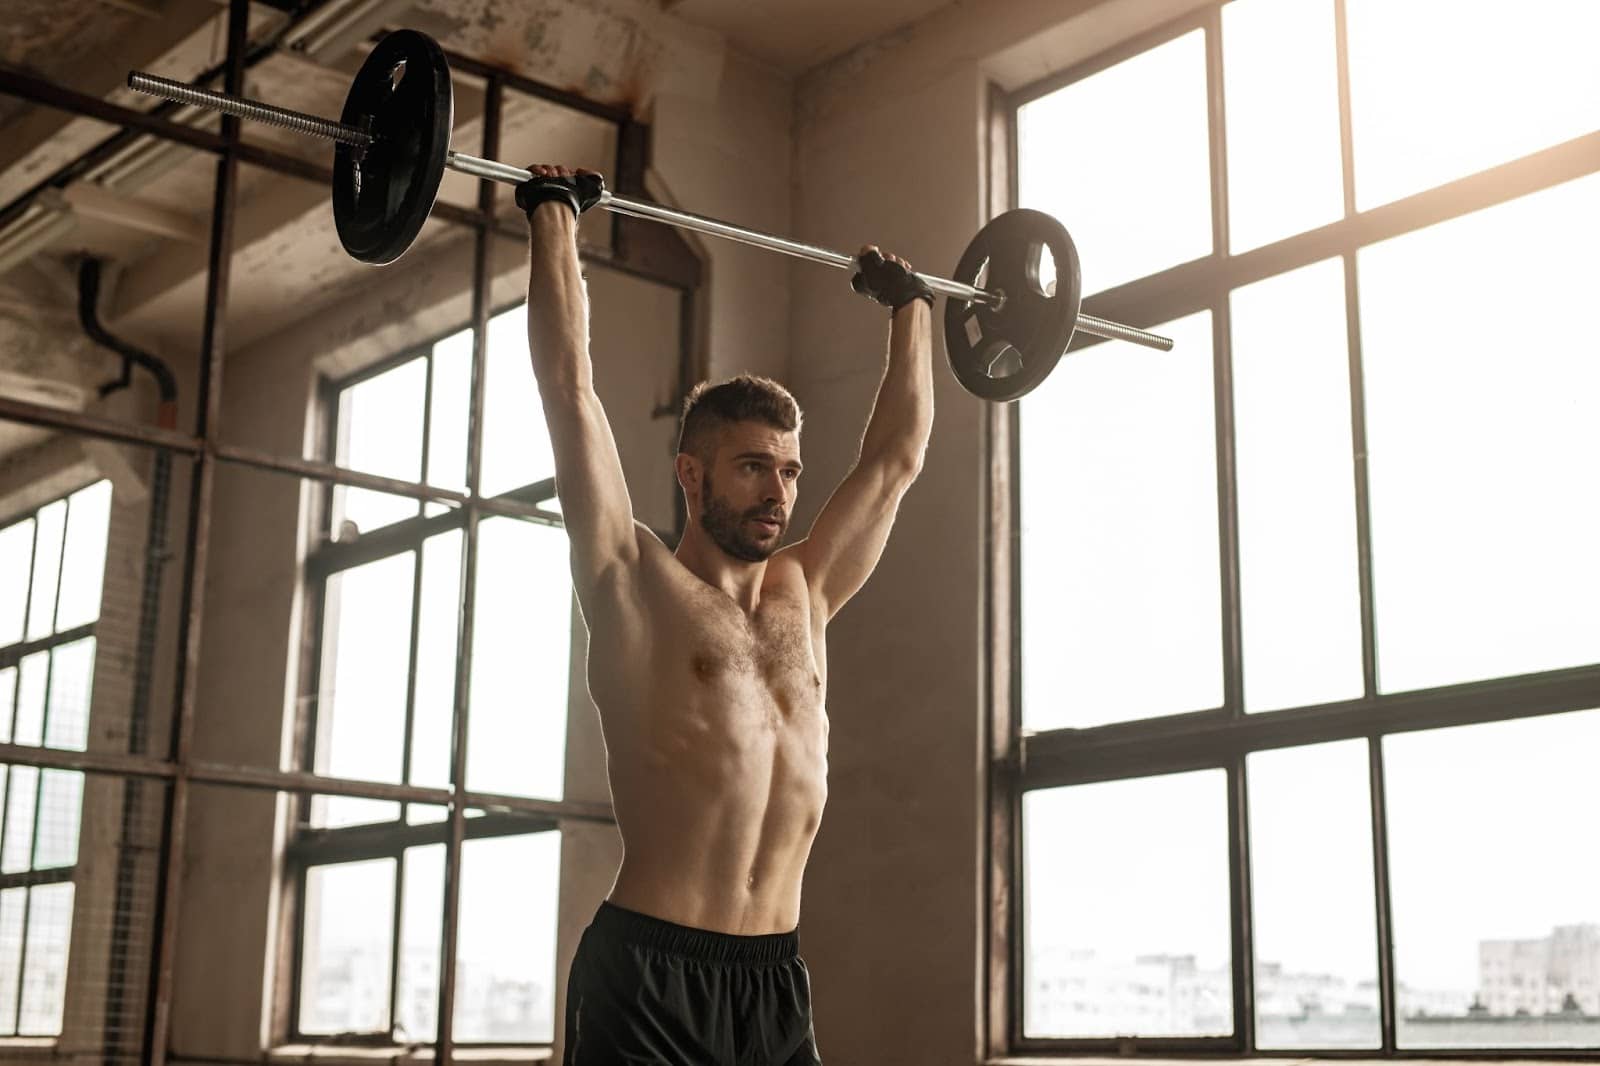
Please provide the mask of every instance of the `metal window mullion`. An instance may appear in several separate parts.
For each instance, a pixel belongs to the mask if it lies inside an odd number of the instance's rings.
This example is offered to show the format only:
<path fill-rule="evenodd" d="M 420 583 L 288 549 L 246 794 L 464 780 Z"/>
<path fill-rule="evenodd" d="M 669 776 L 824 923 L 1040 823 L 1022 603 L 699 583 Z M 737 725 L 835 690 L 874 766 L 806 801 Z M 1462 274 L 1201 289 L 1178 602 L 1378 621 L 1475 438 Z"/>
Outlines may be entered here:
<path fill-rule="evenodd" d="M 55 635 L 59 609 L 60 589 L 71 505 L 69 497 L 63 499 L 66 509 L 63 519 L 60 544 L 58 553 L 55 592 L 50 609 L 49 637 Z M 50 719 L 55 649 L 53 645 L 46 652 L 44 689 L 42 696 L 39 747 L 46 748 Z M 37 773 L 32 823 L 26 868 L 33 871 L 36 858 L 42 810 L 44 769 L 40 768 Z M 24 950 L 26 946 L 26 917 L 31 906 L 32 889 L 30 887 L 24 910 Z"/>
<path fill-rule="evenodd" d="M 1355 215 L 1355 188 L 1353 134 L 1353 118 L 1348 43 L 1347 0 L 1333 0 L 1335 28 L 1336 70 L 1341 144 L 1341 158 L 1344 218 L 1349 219 Z"/>
<path fill-rule="evenodd" d="M 19 958 L 16 996 L 13 1005 L 14 1022 L 9 1035 L 16 1035 L 20 1025 L 21 990 L 24 984 L 23 969 L 25 962 L 27 912 L 28 896 L 32 890 L 27 888 L 24 892 L 24 907 L 22 923 L 22 941 L 23 957 Z M 18 764 L 12 763 L 7 772 L 4 787 L 0 792 L 0 858 L 4 858 L 6 833 L 9 813 L 9 797 L 16 787 L 15 774 Z M 11 722 L 12 730 L 8 735 L 14 736 L 14 726 L 17 702 L 16 696 L 20 688 L 20 667 L 13 678 L 12 718 Z M 32 565 L 30 556 L 30 586 L 28 603 L 31 603 L 31 583 Z M 24 636 L 26 635 L 27 613 L 25 609 L 23 618 Z M 35 536 L 37 533 L 37 521 L 35 521 Z"/>
<path fill-rule="evenodd" d="M 1349 362 L 1354 492 L 1356 496 L 1356 523 L 1358 566 L 1358 586 L 1362 650 L 1363 692 L 1369 699 L 1377 696 L 1377 662 L 1375 612 L 1371 546 L 1371 527 L 1365 416 L 1364 370 L 1360 327 L 1357 246 L 1354 242 L 1343 251 L 1344 287 Z M 1353 125 L 1346 0 L 1334 0 L 1336 57 L 1344 218 L 1355 216 Z"/>
<path fill-rule="evenodd" d="M 1362 654 L 1363 695 L 1369 701 L 1378 698 L 1378 653 L 1376 644 L 1375 591 L 1372 546 L 1371 508 L 1367 438 L 1363 348 L 1361 334 L 1357 254 L 1352 249 L 1343 255 L 1344 292 L 1348 355 L 1351 417 L 1352 489 L 1355 495 L 1355 526 L 1358 568 L 1357 572 Z"/>
<path fill-rule="evenodd" d="M 452 1062 L 459 899 L 465 823 L 466 774 L 480 523 L 481 519 L 480 480 L 491 277 L 492 245 L 496 235 L 492 226 L 495 184 L 483 181 L 479 186 L 478 213 L 483 221 L 475 235 L 472 305 L 473 351 L 468 432 L 466 520 L 463 551 L 452 740 L 451 786 L 455 797 L 451 805 L 444 880 L 435 1063 L 446 1066 Z M 498 74 L 490 74 L 485 83 L 482 146 L 485 158 L 495 158 L 498 153 L 504 83 Z"/>
<path fill-rule="evenodd" d="M 22 1035 L 21 1004 L 27 981 L 28 931 L 34 887 L 24 889 L 18 974 L 13 1033 Z M 26 862 L 26 868 L 30 873 L 35 867 L 43 800 L 44 768 L 36 768 L 35 792 Z M 54 648 L 46 650 L 46 673 L 42 700 L 39 747 L 44 747 L 48 732 L 54 659 Z M 63 519 L 60 546 L 58 553 L 56 590 L 51 606 L 49 635 L 54 636 L 60 595 L 60 581 L 70 510 L 70 500 L 65 500 L 67 512 Z M 36 515 L 34 527 L 34 552 L 29 571 L 36 571 L 39 524 Z M 27 624 L 31 622 L 33 581 L 34 574 L 30 573 L 28 608 L 25 614 L 25 637 Z M 14 768 L 7 776 L 8 791 L 14 791 Z M 13 697 L 13 741 L 16 701 Z M 20 689 L 21 670 L 19 662 L 17 688 Z M 0 836 L 5 832 L 5 823 L 0 822 Z"/>
<path fill-rule="evenodd" d="M 0 890 L 53 885 L 72 881 L 76 867 L 69 866 L 26 871 L 0 875 Z"/>
<path fill-rule="evenodd" d="M 39 512 L 42 508 L 35 511 L 31 517 L 33 525 L 29 564 L 29 577 L 24 601 L 22 638 L 24 643 L 28 642 L 28 637 L 33 607 L 33 592 L 36 581 L 37 559 L 40 529 Z M 13 705 L 12 735 L 14 738 L 15 714 L 15 701 Z M 63 551 L 64 547 L 65 526 L 63 527 Z"/>
<path fill-rule="evenodd" d="M 419 475 L 417 480 L 421 483 L 427 483 L 430 460 L 431 436 L 431 420 L 435 362 L 431 348 L 423 357 L 425 361 L 425 375 L 422 420 L 422 444 Z M 426 502 L 418 499 L 417 517 L 427 517 Z"/>
<path fill-rule="evenodd" d="M 191 477 L 188 541 L 183 577 L 185 614 L 180 623 L 180 655 L 176 673 L 177 705 L 170 752 L 176 771 L 168 794 L 155 919 L 155 949 L 152 953 L 152 1010 L 149 1015 L 143 1059 L 150 1066 L 165 1066 L 170 1033 L 172 996 L 191 785 L 189 775 L 199 671 L 216 460 L 212 450 L 221 422 L 225 327 L 233 243 L 241 125 L 236 117 L 224 116 L 221 127 L 222 147 L 215 179 L 200 366 L 196 435 L 204 442 Z M 237 95 L 242 92 L 250 6 L 248 0 L 229 0 L 224 91 Z"/>
<path fill-rule="evenodd" d="M 6 829 L 9 812 L 9 797 L 14 784 L 14 773 L 17 764 L 12 763 L 8 765 L 3 786 L 0 786 L 0 861 L 4 858 Z M 14 737 L 14 726 L 17 702 L 16 698 L 20 688 L 20 667 L 13 676 L 12 681 L 13 692 L 11 702 L 12 712 L 7 737 Z"/>
<path fill-rule="evenodd" d="M 292 945 L 289 1012 L 291 1020 L 289 1028 L 291 1039 L 297 1042 L 304 1042 L 301 1019 L 303 984 L 304 947 L 307 889 L 310 866 L 302 864 L 295 871 L 295 926 Z"/>
<path fill-rule="evenodd" d="M 51 614 L 49 635 L 54 636 L 57 631 L 62 581 L 64 571 L 65 553 L 71 518 L 71 494 L 60 500 L 66 506 L 62 524 L 61 539 L 57 557 L 57 572 L 54 596 L 51 606 Z"/>
<path fill-rule="evenodd" d="M 390 985 L 388 1008 L 388 1033 L 391 1040 L 395 1040 L 397 1021 L 398 997 L 398 985 L 400 973 L 400 953 L 404 896 L 405 866 L 406 849 L 402 846 L 396 851 L 395 860 L 391 948 Z"/>
<path fill-rule="evenodd" d="M 414 725 L 418 664 L 424 542 L 419 540 L 412 549 L 414 562 L 412 612 L 409 639 L 408 665 L 402 759 L 402 783 L 411 785 L 414 741 Z M 401 801 L 399 819 L 402 823 L 408 818 L 409 801 Z"/>
<path fill-rule="evenodd" d="M 98 621 L 86 623 L 69 630 L 55 633 L 50 636 L 16 644 L 0 650 L 0 669 L 19 665 L 21 660 L 38 652 L 51 650 L 57 647 L 96 635 Z"/>
<path fill-rule="evenodd" d="M 27 868 L 31 871 L 35 865 L 42 809 L 44 768 L 38 768 L 35 786 L 35 794 L 30 841 L 27 856 Z M 49 717 L 53 677 L 54 655 L 53 650 L 47 653 L 45 683 L 42 699 L 40 735 L 39 747 L 44 748 L 49 724 Z"/>
<path fill-rule="evenodd" d="M 306 558 L 303 565 L 308 576 L 318 581 L 324 581 L 335 574 L 391 557 L 416 548 L 436 535 L 464 525 L 465 508 L 455 508 L 440 514 L 424 518 L 412 517 L 376 530 L 351 542 L 325 544 L 313 550 Z"/>
<path fill-rule="evenodd" d="M 1011 549 L 1008 604 L 1010 641 L 1006 651 L 1007 667 L 1011 672 L 1010 698 L 1003 712 L 1009 716 L 1008 735 L 1015 747 L 1004 755 L 1008 761 L 1015 758 L 1006 816 L 1009 828 L 1007 932 L 1009 947 L 1006 969 L 1006 1053 L 1014 1052 L 1024 1038 L 1024 908 L 1025 880 L 1023 838 L 1023 715 L 1022 598 L 1024 594 L 1021 529 L 1021 460 L 1020 427 L 1023 414 L 1021 401 L 1010 405 L 1005 441 L 1010 489 L 1006 503 L 1005 527 Z M 1018 102 L 1013 95 L 1006 100 L 1006 205 L 1012 209 L 1020 205 Z"/>
<path fill-rule="evenodd" d="M 1217 469 L 1220 588 L 1223 667 L 1223 706 L 1236 718 L 1244 715 L 1240 572 L 1236 456 L 1234 431 L 1229 293 L 1221 287 L 1212 297 L 1214 431 Z M 1213 262 L 1225 263 L 1229 253 L 1228 191 L 1220 7 L 1210 10 L 1205 21 L 1212 223 Z"/>
<path fill-rule="evenodd" d="M 1232 968 L 1234 987 L 1233 1010 L 1235 1031 L 1234 1036 L 1243 1055 L 1256 1054 L 1256 1033 L 1253 930 L 1253 892 L 1249 820 L 1247 757 L 1241 754 L 1227 766 L 1232 926 L 1231 930 Z"/>
<path fill-rule="evenodd" d="M 26 986 L 28 937 L 27 930 L 31 909 L 32 887 L 24 888 L 21 928 L 21 940 L 18 959 L 18 976 L 13 1007 L 14 1011 L 14 1021 L 10 1035 L 21 1035 L 22 1023 L 21 1011 L 23 992 Z"/>
<path fill-rule="evenodd" d="M 1396 1034 L 1398 1009 L 1395 977 L 1392 902 L 1388 850 L 1386 791 L 1381 735 L 1372 735 L 1368 741 L 1374 883 L 1376 902 L 1376 922 L 1382 1042 L 1381 1053 L 1386 1056 L 1394 1056 L 1397 1046 Z"/>

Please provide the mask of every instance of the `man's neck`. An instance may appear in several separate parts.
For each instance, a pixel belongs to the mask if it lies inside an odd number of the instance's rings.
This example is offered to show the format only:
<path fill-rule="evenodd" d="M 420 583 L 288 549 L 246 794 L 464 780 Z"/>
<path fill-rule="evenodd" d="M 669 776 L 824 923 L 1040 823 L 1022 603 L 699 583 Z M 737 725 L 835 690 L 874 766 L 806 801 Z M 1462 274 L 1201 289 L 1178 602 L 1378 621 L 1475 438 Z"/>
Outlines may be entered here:
<path fill-rule="evenodd" d="M 674 554 L 689 571 L 711 586 L 723 592 L 747 615 L 753 613 L 759 603 L 762 584 L 766 569 L 766 561 L 748 562 L 734 558 L 726 553 L 699 528 L 691 525 L 686 531 Z"/>

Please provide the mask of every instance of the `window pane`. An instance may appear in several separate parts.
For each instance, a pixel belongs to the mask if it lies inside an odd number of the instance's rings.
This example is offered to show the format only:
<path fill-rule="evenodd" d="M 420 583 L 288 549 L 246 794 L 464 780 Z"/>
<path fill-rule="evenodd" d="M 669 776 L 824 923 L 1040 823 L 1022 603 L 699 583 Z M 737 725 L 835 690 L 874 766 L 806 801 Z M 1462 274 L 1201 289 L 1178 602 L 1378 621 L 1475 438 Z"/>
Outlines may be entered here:
<path fill-rule="evenodd" d="M 1402 1048 L 1481 1046 L 1510 1048 L 1595 1046 L 1600 999 L 1600 851 L 1594 847 L 1594 812 L 1600 809 L 1600 778 L 1593 769 L 1600 746 L 1600 710 L 1392 736 L 1383 739 L 1397 979 L 1399 988 L 1398 1041 Z"/>
<path fill-rule="evenodd" d="M 1568 667 L 1600 660 L 1600 551 L 1600 496 L 1591 489 L 1600 477 L 1594 428 L 1600 424 L 1600 363 L 1591 344 L 1573 336 L 1572 309 L 1590 306 L 1600 285 L 1600 249 L 1591 226 L 1574 222 L 1600 218 L 1600 175 L 1594 175 L 1362 250 L 1359 260 L 1379 677 L 1385 692 Z M 1493 296 L 1483 293 L 1484 267 L 1495 263 Z"/>
<path fill-rule="evenodd" d="M 1090 294 L 1211 253 L 1212 249 L 1209 136 L 1204 33 L 1198 29 L 1018 108 L 1018 205 L 1050 213 L 1070 230 L 1081 260 L 1083 294 Z"/>
<path fill-rule="evenodd" d="M 413 718 L 413 736 L 410 783 L 445 788 L 450 782 L 453 709 L 458 659 L 458 626 L 460 609 L 462 533 L 458 529 L 429 538 L 423 545 L 423 564 Z M 415 803 L 407 808 L 412 821 L 432 819 Z"/>
<path fill-rule="evenodd" d="M 8 667 L 0 671 L 0 743 L 8 743 L 12 741 L 12 727 L 17 691 L 18 667 Z"/>
<path fill-rule="evenodd" d="M 427 483 L 435 486 L 465 491 L 472 345 L 472 330 L 466 329 L 435 344 L 433 348 L 433 374 L 430 413 L 430 433 Z"/>
<path fill-rule="evenodd" d="M 438 983 L 443 913 L 443 883 L 445 871 L 445 847 L 441 844 L 406 849 L 405 855 L 398 990 L 396 1002 L 396 1039 L 403 1041 L 432 1042 L 437 1036 Z M 458 982 L 457 998 L 463 993 Z"/>
<path fill-rule="evenodd" d="M 1235 290 L 1231 306 L 1245 703 L 1248 710 L 1261 711 L 1359 697 L 1363 691 L 1361 629 L 1348 353 L 1342 260 L 1329 260 Z"/>
<path fill-rule="evenodd" d="M 0 839 L 0 873 L 15 873 L 29 870 L 31 865 L 34 825 L 39 769 L 14 765 L 10 769 L 3 835 Z"/>
<path fill-rule="evenodd" d="M 17 1031 L 20 1036 L 54 1036 L 60 1033 L 63 1013 L 74 893 L 73 883 L 32 887 L 28 908 L 26 962 Z"/>
<path fill-rule="evenodd" d="M 80 819 L 84 778 L 81 772 L 47 769 L 42 771 L 40 786 L 40 806 L 33 865 L 36 870 L 60 868 L 74 865 L 77 861 Z"/>
<path fill-rule="evenodd" d="M 12 737 L 14 743 L 38 746 L 42 741 L 50 652 L 42 651 L 27 656 L 20 660 L 18 682 L 16 688 L 16 706 Z"/>
<path fill-rule="evenodd" d="M 307 870 L 299 1019 L 301 1033 L 326 1034 L 345 1032 L 388 1032 L 395 864 L 392 858 L 314 867 Z"/>
<path fill-rule="evenodd" d="M 23 636 L 30 578 L 35 522 L 30 518 L 0 530 L 0 647 L 19 642 Z"/>
<path fill-rule="evenodd" d="M 1223 699 L 1211 329 L 1209 312 L 1154 328 L 1175 338 L 1174 352 L 1156 353 L 1114 341 L 1068 355 L 1045 382 L 1019 404 L 1023 727 L 1030 730 L 1083 726 L 1218 707 Z"/>
<path fill-rule="evenodd" d="M 65 501 L 58 501 L 41 509 L 38 513 L 33 579 L 26 636 L 31 640 L 49 636 L 54 630 L 54 619 L 67 505 Z"/>
<path fill-rule="evenodd" d="M 1517 3 L 1445 0 L 1347 0 L 1356 207 L 1365 210 L 1600 128 L 1600 64 L 1595 63 L 1595 42 L 1600 39 L 1600 7 L 1591 0 L 1521 0 Z"/>
<path fill-rule="evenodd" d="M 1023 796 L 1024 900 L 1024 1035 L 1031 1037 L 1190 1036 L 1230 1034 L 1232 1026 L 1226 775 L 1222 770 L 1206 771 L 1029 792 Z"/>
<path fill-rule="evenodd" d="M 485 1042 L 537 1042 L 554 1040 L 555 943 L 560 873 L 560 834 L 554 831 L 535 835 L 486 838 L 464 842 L 457 971 L 456 1030 L 459 1040 Z"/>
<path fill-rule="evenodd" d="M 1333 221 L 1343 215 L 1343 190 L 1333 0 L 1235 0 L 1222 8 L 1223 71 L 1225 84 L 1230 250 L 1236 254 Z"/>
<path fill-rule="evenodd" d="M 493 317 L 489 322 L 482 464 L 480 491 L 487 496 L 497 495 L 554 475 L 554 459 L 533 374 L 527 334 L 527 312 L 523 305 Z"/>
<path fill-rule="evenodd" d="M 23 954 L 24 916 L 28 888 L 13 888 L 0 891 L 0 1036 L 16 1036 L 18 992 L 20 984 L 20 968 Z"/>
<path fill-rule="evenodd" d="M 482 521 L 472 663 L 467 782 L 473 790 L 559 799 L 563 790 L 572 614 L 568 540 L 563 530 L 496 516 Z"/>
<path fill-rule="evenodd" d="M 45 746 L 60 749 L 82 751 L 87 747 L 91 692 L 96 648 L 95 638 L 91 637 L 56 647 L 51 653 L 48 715 L 44 740 Z"/>
<path fill-rule="evenodd" d="M 398 783 L 402 774 L 411 623 L 414 553 L 406 552 L 334 574 L 328 581 L 322 644 L 322 683 L 318 706 L 316 768 L 319 774 Z M 330 796 L 313 800 L 313 824 L 331 826 L 397 819 L 399 805 L 386 801 Z"/>
<path fill-rule="evenodd" d="M 64 552 L 60 596 L 57 614 L 57 630 L 66 630 L 94 621 L 99 616 L 111 497 L 111 482 L 103 480 L 72 495 Z"/>
<path fill-rule="evenodd" d="M 422 479 L 422 439 L 425 413 L 426 361 L 419 357 L 340 392 L 338 464 L 363 472 L 408 481 Z M 364 533 L 418 513 L 418 500 L 364 489 L 335 486 L 333 530 L 340 530 L 344 522 L 352 522 Z"/>
<path fill-rule="evenodd" d="M 1264 1049 L 1379 1048 L 1381 1044 L 1375 897 L 1367 741 L 1351 741 L 1252 754 L 1247 759 L 1257 1035 L 1257 1046 Z"/>

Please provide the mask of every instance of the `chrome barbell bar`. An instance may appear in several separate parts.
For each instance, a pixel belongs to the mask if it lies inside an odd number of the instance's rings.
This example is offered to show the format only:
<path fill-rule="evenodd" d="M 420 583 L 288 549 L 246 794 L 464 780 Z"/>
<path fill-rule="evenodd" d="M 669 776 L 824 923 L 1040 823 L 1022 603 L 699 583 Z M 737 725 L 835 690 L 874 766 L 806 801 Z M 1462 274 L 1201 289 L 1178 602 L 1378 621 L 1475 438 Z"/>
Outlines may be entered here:
<path fill-rule="evenodd" d="M 133 70 L 128 76 L 128 87 L 142 93 L 357 147 L 372 145 L 373 137 L 368 133 L 331 120 Z M 854 270 L 855 258 L 844 253 L 641 200 L 622 197 L 605 190 L 596 205 L 614 213 L 651 220 L 766 249 L 840 269 Z M 1122 340 L 1166 352 L 1173 347 L 1172 339 L 1095 316 L 1079 313 L 1075 329 L 1100 338 Z M 446 166 L 459 172 L 514 186 L 531 179 L 533 174 L 522 168 L 453 151 L 447 153 Z M 998 309 L 1004 304 L 1004 294 L 918 271 L 918 276 L 936 293 Z"/>

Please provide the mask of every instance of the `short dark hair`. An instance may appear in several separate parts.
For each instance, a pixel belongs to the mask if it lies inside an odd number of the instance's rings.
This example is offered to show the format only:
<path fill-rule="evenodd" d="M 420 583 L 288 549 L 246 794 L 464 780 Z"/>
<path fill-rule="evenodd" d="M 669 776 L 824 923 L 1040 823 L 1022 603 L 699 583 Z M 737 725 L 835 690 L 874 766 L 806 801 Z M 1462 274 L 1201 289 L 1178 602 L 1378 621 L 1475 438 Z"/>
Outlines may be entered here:
<path fill-rule="evenodd" d="M 742 374 L 717 384 L 703 382 L 695 386 L 685 400 L 680 425 L 678 451 L 691 453 L 707 463 L 711 458 L 708 451 L 716 431 L 726 425 L 742 421 L 757 421 L 783 431 L 799 432 L 803 415 L 792 394 L 776 381 L 756 375 Z"/>

